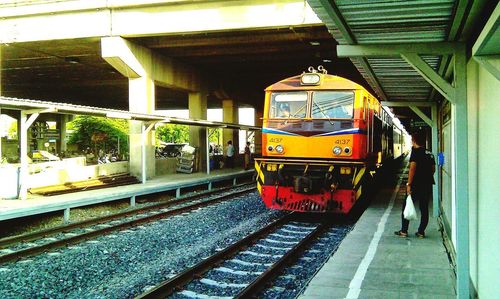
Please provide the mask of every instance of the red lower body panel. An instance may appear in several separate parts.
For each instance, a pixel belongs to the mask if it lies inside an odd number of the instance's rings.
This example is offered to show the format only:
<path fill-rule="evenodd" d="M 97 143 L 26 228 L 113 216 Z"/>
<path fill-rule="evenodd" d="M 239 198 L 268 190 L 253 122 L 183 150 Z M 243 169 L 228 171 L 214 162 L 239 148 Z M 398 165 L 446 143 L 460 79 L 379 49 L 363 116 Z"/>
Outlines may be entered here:
<path fill-rule="evenodd" d="M 355 203 L 356 193 L 352 190 L 337 189 L 332 195 L 330 192 L 326 192 L 315 194 L 307 194 L 294 192 L 293 187 L 288 187 L 280 186 L 277 188 L 274 186 L 266 185 L 262 187 L 261 196 L 266 206 L 273 209 L 306 212 L 325 212 L 347 214 Z"/>

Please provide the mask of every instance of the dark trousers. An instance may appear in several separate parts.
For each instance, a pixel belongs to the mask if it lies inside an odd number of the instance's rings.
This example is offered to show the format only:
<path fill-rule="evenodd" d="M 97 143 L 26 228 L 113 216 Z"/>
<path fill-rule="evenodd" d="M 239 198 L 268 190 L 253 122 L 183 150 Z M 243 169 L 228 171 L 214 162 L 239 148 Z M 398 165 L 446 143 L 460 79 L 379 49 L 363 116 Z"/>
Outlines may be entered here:
<path fill-rule="evenodd" d="M 420 224 L 418 230 L 419 233 L 424 234 L 429 220 L 429 203 L 432 197 L 432 187 L 430 188 L 425 188 L 424 190 L 420 189 L 414 188 L 416 190 L 412 190 L 412 199 L 414 203 L 417 201 L 419 202 L 419 208 L 421 213 L 421 217 Z M 404 210 L 406 205 L 406 197 L 403 204 L 401 216 L 402 222 L 402 226 L 401 230 L 404 232 L 408 232 L 409 223 L 410 221 L 405 219 L 403 215 Z"/>
<path fill-rule="evenodd" d="M 227 168 L 234 168 L 234 156 L 231 157 L 227 156 L 226 159 L 226 164 Z"/>

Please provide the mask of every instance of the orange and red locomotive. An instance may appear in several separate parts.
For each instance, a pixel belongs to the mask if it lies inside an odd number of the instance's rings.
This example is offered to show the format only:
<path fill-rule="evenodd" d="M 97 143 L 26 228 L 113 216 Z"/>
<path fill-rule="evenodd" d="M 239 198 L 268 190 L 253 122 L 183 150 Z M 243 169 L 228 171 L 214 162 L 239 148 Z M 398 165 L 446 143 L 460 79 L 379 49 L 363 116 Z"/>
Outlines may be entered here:
<path fill-rule="evenodd" d="M 348 213 L 356 202 L 364 195 L 364 190 L 377 169 L 386 159 L 393 158 L 395 149 L 402 149 L 401 138 L 394 140 L 392 117 L 383 109 L 377 99 L 359 84 L 338 76 L 328 75 L 322 67 L 318 67 L 318 71 L 312 68 L 300 75 L 285 79 L 266 88 L 262 135 L 262 157 L 254 160 L 257 174 L 257 187 L 262 198 L 267 207 L 277 209 L 310 212 Z"/>

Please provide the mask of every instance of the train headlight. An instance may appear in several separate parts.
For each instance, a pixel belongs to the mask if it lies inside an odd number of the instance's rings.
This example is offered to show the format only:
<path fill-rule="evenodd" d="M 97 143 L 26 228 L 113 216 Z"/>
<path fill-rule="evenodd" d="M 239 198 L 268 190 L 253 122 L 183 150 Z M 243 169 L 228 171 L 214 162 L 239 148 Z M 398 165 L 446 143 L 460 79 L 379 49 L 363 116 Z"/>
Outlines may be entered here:
<path fill-rule="evenodd" d="M 275 148 L 276 152 L 280 154 L 282 154 L 284 151 L 284 147 L 281 145 L 277 145 Z"/>
<path fill-rule="evenodd" d="M 306 73 L 301 76 L 301 85 L 319 85 L 320 81 L 321 78 L 319 74 L 315 73 Z"/>
<path fill-rule="evenodd" d="M 267 150 L 270 152 L 272 152 L 274 150 L 273 146 L 269 145 L 271 146 L 268 146 Z"/>
<path fill-rule="evenodd" d="M 350 147 L 345 147 L 344 149 L 344 153 L 347 154 L 349 154 L 351 151 Z"/>
<path fill-rule="evenodd" d="M 339 146 L 335 146 L 332 151 L 334 151 L 332 152 L 336 155 L 340 155 L 342 152 L 342 148 Z"/>

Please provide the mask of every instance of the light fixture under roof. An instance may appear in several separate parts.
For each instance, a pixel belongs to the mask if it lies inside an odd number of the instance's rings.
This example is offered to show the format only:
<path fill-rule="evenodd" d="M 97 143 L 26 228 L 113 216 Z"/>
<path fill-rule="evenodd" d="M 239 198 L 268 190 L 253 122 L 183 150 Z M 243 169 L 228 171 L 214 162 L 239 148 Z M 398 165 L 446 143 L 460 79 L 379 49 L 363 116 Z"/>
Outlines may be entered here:
<path fill-rule="evenodd" d="M 69 63 L 75 64 L 80 63 L 80 59 L 77 57 L 65 57 L 64 60 Z"/>
<path fill-rule="evenodd" d="M 310 41 L 309 43 L 313 46 L 319 46 L 320 44 L 320 42 L 316 41 Z"/>
<path fill-rule="evenodd" d="M 323 59 L 322 61 L 326 63 L 330 63 L 333 61 L 330 59 Z"/>

